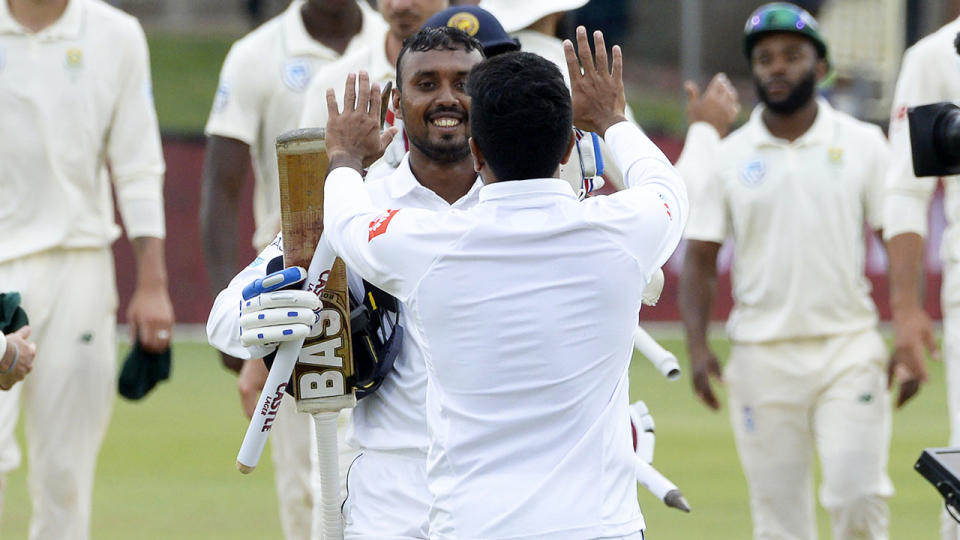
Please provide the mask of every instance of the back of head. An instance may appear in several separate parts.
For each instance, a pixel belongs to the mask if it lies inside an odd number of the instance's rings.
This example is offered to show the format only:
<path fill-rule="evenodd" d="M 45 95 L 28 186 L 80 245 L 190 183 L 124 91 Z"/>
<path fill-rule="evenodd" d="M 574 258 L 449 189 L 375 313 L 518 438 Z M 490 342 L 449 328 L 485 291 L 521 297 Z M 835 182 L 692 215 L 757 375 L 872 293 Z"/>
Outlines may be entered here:
<path fill-rule="evenodd" d="M 772 2 L 764 5 L 756 9 L 747 20 L 744 31 L 744 51 L 748 60 L 750 60 L 753 48 L 760 37 L 767 34 L 779 32 L 793 33 L 801 35 L 810 40 L 814 45 L 820 58 L 827 59 L 827 46 L 820 33 L 817 21 L 806 11 L 793 3 L 785 2 Z"/>
<path fill-rule="evenodd" d="M 467 82 L 467 91 L 471 98 L 471 127 L 473 139 L 496 178 L 501 181 L 551 177 L 555 174 L 571 138 L 573 113 L 570 94 L 559 69 L 551 62 L 537 55 L 523 52 L 511 52 L 488 59 L 473 68 Z"/>

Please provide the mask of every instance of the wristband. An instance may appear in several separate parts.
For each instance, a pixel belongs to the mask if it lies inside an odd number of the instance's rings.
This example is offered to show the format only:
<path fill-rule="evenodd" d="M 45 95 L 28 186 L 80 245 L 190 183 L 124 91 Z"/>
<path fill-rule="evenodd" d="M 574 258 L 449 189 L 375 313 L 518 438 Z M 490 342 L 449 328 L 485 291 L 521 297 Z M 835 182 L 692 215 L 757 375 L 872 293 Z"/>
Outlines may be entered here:
<path fill-rule="evenodd" d="M 16 343 L 10 343 L 14 348 L 14 357 L 10 365 L 6 369 L 0 370 L 0 374 L 6 374 L 10 372 L 16 365 L 18 361 L 19 355 L 19 349 Z"/>

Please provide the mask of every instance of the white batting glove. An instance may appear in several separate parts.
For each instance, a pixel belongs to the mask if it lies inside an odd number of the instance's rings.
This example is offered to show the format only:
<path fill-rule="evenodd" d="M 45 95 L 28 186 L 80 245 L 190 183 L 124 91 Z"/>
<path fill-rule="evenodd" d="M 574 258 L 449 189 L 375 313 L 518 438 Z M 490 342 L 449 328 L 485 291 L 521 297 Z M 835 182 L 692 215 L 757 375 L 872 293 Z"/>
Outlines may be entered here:
<path fill-rule="evenodd" d="M 642 304 L 649 306 L 655 306 L 659 299 L 663 290 L 665 279 L 662 269 L 658 269 L 642 292 Z"/>
<path fill-rule="evenodd" d="M 655 440 L 654 430 L 655 426 L 653 418 L 644 402 L 641 400 L 636 402 L 629 407 L 629 412 L 632 425 L 636 435 L 636 445 L 635 452 L 640 459 L 647 463 L 652 463 L 653 459 Z"/>
<path fill-rule="evenodd" d="M 315 293 L 302 290 L 279 290 L 303 281 L 307 277 L 307 273 L 302 267 L 290 267 L 256 280 L 243 289 L 240 323 L 242 345 L 246 347 L 257 346 L 272 346 L 281 342 L 302 339 L 307 336 L 318 319 L 315 311 L 320 309 L 321 302 Z"/>

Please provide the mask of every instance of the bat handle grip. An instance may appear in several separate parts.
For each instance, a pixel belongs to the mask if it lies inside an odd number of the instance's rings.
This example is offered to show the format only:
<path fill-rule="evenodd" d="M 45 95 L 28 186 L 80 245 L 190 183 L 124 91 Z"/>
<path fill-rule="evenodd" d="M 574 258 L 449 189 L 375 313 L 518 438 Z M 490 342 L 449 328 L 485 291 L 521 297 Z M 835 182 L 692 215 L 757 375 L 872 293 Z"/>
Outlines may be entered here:
<path fill-rule="evenodd" d="M 318 449 L 319 467 L 321 483 L 321 502 L 323 521 L 323 532 L 322 537 L 326 540 L 344 540 L 344 525 L 341 512 L 342 501 L 340 488 L 337 428 L 339 412 L 318 412 L 313 414 Z"/>
<path fill-rule="evenodd" d="M 681 374 L 679 363 L 675 355 L 665 349 L 645 331 L 642 327 L 638 326 L 634 332 L 634 345 L 635 349 L 646 357 L 662 374 L 666 378 L 671 381 L 677 380 Z"/>
<path fill-rule="evenodd" d="M 271 428 L 278 412 L 280 404 L 282 398 L 303 344 L 303 339 L 283 343 L 279 346 L 275 359 L 261 393 L 237 457 L 237 467 L 242 473 L 246 474 L 250 472 L 257 466 Z"/>

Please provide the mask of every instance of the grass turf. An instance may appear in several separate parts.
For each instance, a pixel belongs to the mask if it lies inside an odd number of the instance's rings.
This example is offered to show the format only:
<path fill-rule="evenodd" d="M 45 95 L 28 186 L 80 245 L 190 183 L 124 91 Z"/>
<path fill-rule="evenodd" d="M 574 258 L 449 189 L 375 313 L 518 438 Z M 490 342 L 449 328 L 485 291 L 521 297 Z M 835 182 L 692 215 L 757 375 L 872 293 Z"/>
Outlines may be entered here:
<path fill-rule="evenodd" d="M 233 462 L 246 426 L 239 409 L 234 377 L 220 368 L 217 356 L 204 344 L 182 343 L 176 344 L 173 377 L 138 404 L 119 399 L 100 456 L 96 479 L 92 525 L 94 539 L 248 539 L 281 538 L 268 449 L 256 472 L 246 476 L 237 473 Z M 640 487 L 639 498 L 648 524 L 648 537 L 660 540 L 749 539 L 751 528 L 745 485 L 736 455 L 726 412 L 712 413 L 694 399 L 686 372 L 680 382 L 667 382 L 643 358 L 636 358 L 631 369 L 633 399 L 645 399 L 658 424 L 655 465 L 681 487 L 694 510 L 688 515 L 669 509 Z M 940 497 L 911 467 L 923 447 L 946 445 L 947 429 L 942 365 L 931 365 L 931 382 L 907 408 L 895 413 L 889 472 L 898 491 L 891 501 L 891 538 L 937 539 Z M 23 467 L 10 474 L 0 532 L 3 538 L 26 538 L 30 510 Z M 827 517 L 821 510 L 818 517 L 821 538 L 830 538 Z M 681 342 L 667 339 L 662 342 L 667 348 L 682 353 Z M 718 341 L 716 351 L 725 357 L 726 344 Z"/>

